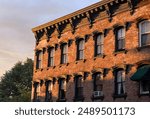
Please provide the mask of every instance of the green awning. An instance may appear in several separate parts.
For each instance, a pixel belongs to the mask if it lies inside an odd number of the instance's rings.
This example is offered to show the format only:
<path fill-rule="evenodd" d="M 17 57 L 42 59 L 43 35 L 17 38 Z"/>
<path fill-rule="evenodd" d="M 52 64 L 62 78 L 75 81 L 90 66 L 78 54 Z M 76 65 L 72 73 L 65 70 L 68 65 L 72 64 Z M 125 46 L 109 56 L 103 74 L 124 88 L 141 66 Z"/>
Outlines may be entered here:
<path fill-rule="evenodd" d="M 143 78 L 148 76 L 146 75 L 150 75 L 149 72 L 150 74 L 150 65 L 146 65 L 144 66 L 143 66 L 136 71 L 130 79 L 133 81 L 139 81 L 143 79 L 145 79 Z M 149 77 L 149 79 L 150 79 L 150 78 Z"/>

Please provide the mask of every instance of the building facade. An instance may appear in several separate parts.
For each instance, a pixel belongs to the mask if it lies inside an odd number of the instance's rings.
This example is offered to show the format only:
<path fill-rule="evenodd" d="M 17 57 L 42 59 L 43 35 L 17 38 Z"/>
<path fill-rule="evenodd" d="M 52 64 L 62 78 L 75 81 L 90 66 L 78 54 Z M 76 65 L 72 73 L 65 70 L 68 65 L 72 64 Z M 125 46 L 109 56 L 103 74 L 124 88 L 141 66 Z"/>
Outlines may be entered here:
<path fill-rule="evenodd" d="M 102 1 L 70 14 L 32 29 L 36 39 L 34 63 L 34 72 L 32 84 L 32 101 L 58 101 L 63 102 L 67 101 L 71 102 L 76 101 L 84 101 L 88 102 L 95 101 L 150 101 L 150 0 L 102 0 Z"/>

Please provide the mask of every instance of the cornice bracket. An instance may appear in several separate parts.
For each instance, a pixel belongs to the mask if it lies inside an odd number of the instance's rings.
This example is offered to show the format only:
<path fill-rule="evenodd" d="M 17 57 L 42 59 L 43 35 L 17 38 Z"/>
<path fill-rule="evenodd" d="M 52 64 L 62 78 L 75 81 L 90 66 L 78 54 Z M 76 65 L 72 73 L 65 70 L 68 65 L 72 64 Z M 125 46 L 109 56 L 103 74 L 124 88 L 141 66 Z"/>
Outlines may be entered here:
<path fill-rule="evenodd" d="M 60 27 L 57 23 L 55 26 L 58 33 L 58 38 L 62 37 L 61 36 L 61 32 Z"/>
<path fill-rule="evenodd" d="M 69 19 L 69 21 L 71 28 L 73 35 L 75 32 L 75 25 L 73 24 L 73 20 L 71 19 Z"/>
<path fill-rule="evenodd" d="M 134 12 L 134 4 L 132 0 L 127 0 L 128 6 L 130 9 L 130 14 L 132 15 Z"/>
<path fill-rule="evenodd" d="M 104 5 L 106 12 L 108 16 L 109 22 L 113 21 L 112 20 L 112 13 L 108 4 L 107 4 L 105 5 Z"/>
<path fill-rule="evenodd" d="M 47 41 L 49 41 L 50 35 L 49 36 L 48 31 L 45 27 L 44 31 L 46 35 L 47 39 Z"/>
<path fill-rule="evenodd" d="M 86 12 L 86 16 L 89 22 L 89 24 L 90 26 L 88 27 L 92 28 L 93 24 L 93 22 L 90 14 L 88 13 L 90 12 Z"/>

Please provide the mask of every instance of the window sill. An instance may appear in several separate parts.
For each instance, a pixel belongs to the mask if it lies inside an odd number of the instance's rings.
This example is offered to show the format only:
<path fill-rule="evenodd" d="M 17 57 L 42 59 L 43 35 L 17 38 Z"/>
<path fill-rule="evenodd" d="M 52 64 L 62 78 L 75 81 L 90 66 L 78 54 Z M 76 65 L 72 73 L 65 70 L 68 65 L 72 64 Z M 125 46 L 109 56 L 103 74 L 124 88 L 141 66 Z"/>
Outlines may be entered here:
<path fill-rule="evenodd" d="M 40 69 L 36 69 L 35 72 L 38 72 L 43 70 L 43 68 L 38 68 Z"/>
<path fill-rule="evenodd" d="M 50 66 L 46 69 L 49 70 L 51 68 L 55 69 L 54 68 L 57 66 Z"/>
<path fill-rule="evenodd" d="M 65 99 L 57 99 L 57 102 L 64 102 L 68 101 L 64 98 Z"/>
<path fill-rule="evenodd" d="M 141 51 L 143 49 L 150 48 L 150 43 L 149 45 L 142 46 L 135 48 L 139 51 Z"/>
<path fill-rule="evenodd" d="M 138 94 L 139 97 L 148 96 L 150 97 L 150 93 L 142 93 Z"/>
<path fill-rule="evenodd" d="M 116 94 L 113 94 L 113 99 L 115 100 L 117 98 L 122 98 L 126 99 L 127 97 L 127 93 L 123 93 L 125 94 L 118 94 L 120 95 Z"/>
<path fill-rule="evenodd" d="M 115 57 L 116 55 L 122 53 L 126 54 L 127 52 L 127 50 L 123 49 L 119 50 L 114 51 L 113 55 L 114 53 Z"/>
<path fill-rule="evenodd" d="M 88 60 L 84 59 L 79 59 L 78 61 L 77 59 L 75 63 L 78 64 L 78 62 L 86 62 Z"/>
<path fill-rule="evenodd" d="M 83 96 L 81 97 L 76 97 L 72 100 L 75 102 L 81 102 L 79 101 L 83 102 L 84 101 L 84 97 Z"/>
<path fill-rule="evenodd" d="M 68 63 L 62 63 L 58 66 L 60 67 L 64 66 L 68 66 L 70 64 Z"/>
<path fill-rule="evenodd" d="M 92 101 L 96 100 L 100 100 L 99 99 L 103 101 L 104 99 L 104 94 L 103 96 L 99 96 L 95 97 L 93 96 L 91 97 Z"/>
<path fill-rule="evenodd" d="M 105 58 L 107 56 L 104 54 L 99 54 L 101 55 L 96 55 L 94 58 L 95 61 L 97 58 Z"/>

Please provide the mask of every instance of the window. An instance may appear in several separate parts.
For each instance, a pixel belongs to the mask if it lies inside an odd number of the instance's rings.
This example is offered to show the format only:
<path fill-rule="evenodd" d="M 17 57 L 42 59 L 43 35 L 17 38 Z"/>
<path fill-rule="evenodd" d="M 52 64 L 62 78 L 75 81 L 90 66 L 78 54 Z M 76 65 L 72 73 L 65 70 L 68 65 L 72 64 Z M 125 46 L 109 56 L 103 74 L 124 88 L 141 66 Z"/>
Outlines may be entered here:
<path fill-rule="evenodd" d="M 75 79 L 75 101 L 83 101 L 83 77 L 81 76 L 76 76 Z"/>
<path fill-rule="evenodd" d="M 53 85 L 52 81 L 47 81 L 46 84 L 46 92 L 45 101 L 47 102 L 52 101 L 52 89 Z"/>
<path fill-rule="evenodd" d="M 99 73 L 95 73 L 94 76 L 94 91 L 102 91 L 103 86 L 102 83 L 102 79 L 101 75 L 103 74 Z"/>
<path fill-rule="evenodd" d="M 125 82 L 125 74 L 124 70 L 120 69 L 116 71 L 115 78 L 115 95 L 120 95 L 125 94 L 125 84 L 124 86 Z"/>
<path fill-rule="evenodd" d="M 96 34 L 95 45 L 95 56 L 102 55 L 103 53 L 103 35 L 102 34 L 98 34 L 97 36 Z"/>
<path fill-rule="evenodd" d="M 34 86 L 34 90 L 33 101 L 36 102 L 37 98 L 37 83 L 34 83 L 33 88 Z"/>
<path fill-rule="evenodd" d="M 150 45 L 150 21 L 146 20 L 144 22 L 143 20 L 140 24 L 139 22 L 140 37 L 140 47 L 148 45 Z"/>
<path fill-rule="evenodd" d="M 125 49 L 125 30 L 122 26 L 121 28 L 117 28 L 116 31 L 116 51 L 123 50 Z"/>
<path fill-rule="evenodd" d="M 85 43 L 84 39 L 79 39 L 77 47 L 77 60 L 79 60 L 84 59 L 84 43 Z"/>
<path fill-rule="evenodd" d="M 103 90 L 102 78 L 102 74 L 98 72 L 96 73 L 94 73 L 93 76 L 93 93 L 92 100 L 95 101 L 101 99 L 99 100 L 103 100 L 104 99 Z"/>
<path fill-rule="evenodd" d="M 37 60 L 36 65 L 36 69 L 38 69 L 42 68 L 42 51 L 38 51 L 37 54 Z"/>
<path fill-rule="evenodd" d="M 66 44 L 62 44 L 61 51 L 61 64 L 64 64 L 68 62 L 68 45 Z"/>
<path fill-rule="evenodd" d="M 34 84 L 34 94 L 33 101 L 36 102 L 40 101 L 40 83 L 36 82 Z"/>
<path fill-rule="evenodd" d="M 54 66 L 54 49 L 55 48 L 51 47 L 48 52 L 48 67 L 53 66 Z"/>
<path fill-rule="evenodd" d="M 66 100 L 65 96 L 66 98 L 66 80 L 64 79 L 60 79 L 59 82 L 59 96 L 57 97 L 59 97 L 58 101 L 65 101 Z"/>
<path fill-rule="evenodd" d="M 142 80 L 144 81 L 140 81 L 140 94 L 149 94 L 150 88 L 150 81 L 148 80 Z"/>

